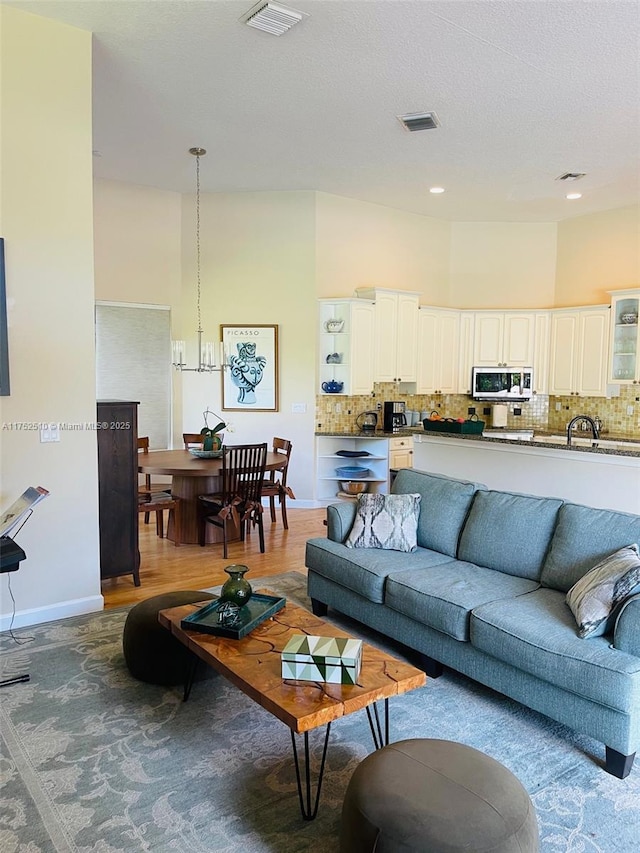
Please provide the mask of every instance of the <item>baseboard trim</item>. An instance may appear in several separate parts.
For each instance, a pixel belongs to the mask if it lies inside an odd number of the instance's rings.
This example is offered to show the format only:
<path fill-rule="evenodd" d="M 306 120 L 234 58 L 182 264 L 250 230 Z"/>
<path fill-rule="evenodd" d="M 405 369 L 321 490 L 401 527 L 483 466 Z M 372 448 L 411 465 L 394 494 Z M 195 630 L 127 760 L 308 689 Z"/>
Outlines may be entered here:
<path fill-rule="evenodd" d="M 102 611 L 104 607 L 104 599 L 102 594 L 85 598 L 59 602 L 45 607 L 16 611 L 12 624 L 12 614 L 3 614 L 0 618 L 0 631 L 7 631 L 11 627 L 15 629 L 32 626 L 48 622 L 89 613 Z"/>

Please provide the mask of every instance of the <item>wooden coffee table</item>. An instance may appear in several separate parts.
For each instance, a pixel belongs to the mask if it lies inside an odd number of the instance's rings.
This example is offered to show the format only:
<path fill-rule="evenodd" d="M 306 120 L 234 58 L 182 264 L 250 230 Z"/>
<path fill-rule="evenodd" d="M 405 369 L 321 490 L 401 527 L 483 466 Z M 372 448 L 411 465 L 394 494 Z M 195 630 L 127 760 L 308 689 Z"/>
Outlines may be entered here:
<path fill-rule="evenodd" d="M 317 814 L 327 749 L 332 721 L 366 708 L 376 750 L 389 743 L 389 698 L 425 685 L 426 677 L 424 672 L 364 642 L 362 665 L 357 686 L 303 681 L 283 680 L 281 674 L 281 652 L 290 637 L 295 634 L 346 637 L 352 636 L 302 608 L 288 602 L 285 607 L 241 640 L 228 639 L 192 630 L 182 630 L 181 620 L 207 602 L 159 611 L 159 621 L 182 643 L 201 660 L 216 670 L 252 699 L 290 728 L 301 812 L 305 820 L 313 820 Z M 319 769 L 313 806 L 308 732 L 321 726 L 326 726 L 321 764 Z M 305 784 L 303 789 L 296 735 L 303 735 Z M 185 701 L 188 697 L 196 665 L 191 672 L 185 674 Z M 384 724 L 380 718 L 377 702 L 384 700 Z M 268 595 L 276 595 L 268 590 L 258 590 Z"/>

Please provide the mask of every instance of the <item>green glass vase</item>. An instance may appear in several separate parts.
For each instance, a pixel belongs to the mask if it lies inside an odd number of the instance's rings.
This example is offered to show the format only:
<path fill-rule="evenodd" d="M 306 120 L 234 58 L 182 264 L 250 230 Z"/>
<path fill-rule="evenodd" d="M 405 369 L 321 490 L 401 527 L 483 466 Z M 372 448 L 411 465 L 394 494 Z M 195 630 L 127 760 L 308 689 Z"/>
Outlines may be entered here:
<path fill-rule="evenodd" d="M 240 607 L 246 604 L 250 599 L 252 595 L 252 588 L 250 584 L 244 577 L 245 573 L 249 571 L 249 567 L 242 565 L 232 565 L 225 568 L 224 571 L 229 574 L 229 578 L 222 587 L 220 597 L 220 602 L 230 602 Z"/>

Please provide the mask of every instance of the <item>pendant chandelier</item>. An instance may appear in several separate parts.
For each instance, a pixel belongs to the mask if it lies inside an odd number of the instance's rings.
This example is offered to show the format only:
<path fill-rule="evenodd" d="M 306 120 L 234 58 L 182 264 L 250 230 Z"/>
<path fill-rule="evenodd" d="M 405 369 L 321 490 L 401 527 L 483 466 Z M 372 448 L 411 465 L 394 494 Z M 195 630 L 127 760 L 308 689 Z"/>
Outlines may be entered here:
<path fill-rule="evenodd" d="M 189 148 L 189 153 L 196 157 L 196 257 L 197 297 L 196 301 L 197 311 L 197 334 L 198 362 L 197 366 L 188 367 L 185 360 L 186 354 L 186 344 L 184 340 L 172 340 L 172 364 L 178 370 L 202 373 L 216 371 L 222 369 L 216 365 L 216 348 L 214 343 L 208 342 L 203 342 L 203 332 L 201 318 L 201 262 L 200 239 L 200 158 L 206 154 L 206 149 L 198 147 Z"/>

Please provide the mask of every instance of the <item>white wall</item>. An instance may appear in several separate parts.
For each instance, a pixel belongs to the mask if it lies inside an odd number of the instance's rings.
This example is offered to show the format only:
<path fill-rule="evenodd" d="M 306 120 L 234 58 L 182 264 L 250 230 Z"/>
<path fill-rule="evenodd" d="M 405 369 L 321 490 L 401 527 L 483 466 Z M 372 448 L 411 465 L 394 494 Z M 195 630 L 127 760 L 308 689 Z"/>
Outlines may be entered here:
<path fill-rule="evenodd" d="M 610 297 L 607 291 L 640 286 L 640 205 L 565 220 L 558 224 L 558 243 L 555 303 L 559 307 L 580 304 L 592 304 L 607 303 Z"/>
<path fill-rule="evenodd" d="M 315 290 L 315 212 L 314 193 L 304 192 L 209 194 L 201 196 L 201 258 L 202 322 L 206 340 L 220 341 L 219 324 L 277 324 L 279 328 L 279 412 L 222 412 L 220 374 L 177 374 L 177 381 L 182 387 L 184 431 L 199 431 L 202 425 L 202 413 L 207 407 L 233 423 L 235 431 L 225 437 L 236 443 L 269 440 L 276 436 L 290 439 L 294 445 L 288 478 L 300 506 L 311 500 L 313 493 L 317 301 Z M 179 337 L 191 344 L 192 362 L 196 338 L 195 209 L 193 196 L 183 198 L 182 252 L 183 264 L 183 317 Z M 306 404 L 306 414 L 292 414 L 292 403 Z"/>
<path fill-rule="evenodd" d="M 174 330 L 180 328 L 183 308 L 181 298 L 181 194 L 120 182 L 96 179 L 94 185 L 95 300 L 169 306 Z M 172 410 L 172 433 L 180 439 L 182 431 L 180 384 L 175 382 Z"/>
<path fill-rule="evenodd" d="M 444 221 L 324 193 L 316 193 L 316 276 L 318 297 L 349 297 L 354 295 L 355 288 L 365 286 L 418 291 L 423 304 L 448 305 L 450 243 L 451 225 Z"/>
<path fill-rule="evenodd" d="M 41 504 L 16 539 L 28 556 L 11 579 L 17 614 L 15 626 L 101 609 L 98 551 L 97 492 L 97 451 L 95 430 L 61 431 L 60 443 L 40 444 L 38 430 L 5 428 L 13 423 L 62 422 L 92 423 L 96 421 L 93 322 L 91 34 L 4 6 L 0 9 L 2 93 L 0 227 L 5 240 L 11 382 L 11 396 L 0 399 L 0 467 L 1 471 L 0 506 L 5 509 L 28 485 L 43 485 L 52 495 Z M 0 576 L 2 629 L 9 626 L 12 604 L 8 591 L 9 574 Z"/>
<path fill-rule="evenodd" d="M 461 308 L 553 308 L 555 296 L 555 276 L 557 228 L 555 223 L 458 222 L 452 224 L 450 294 L 451 306 Z"/>

